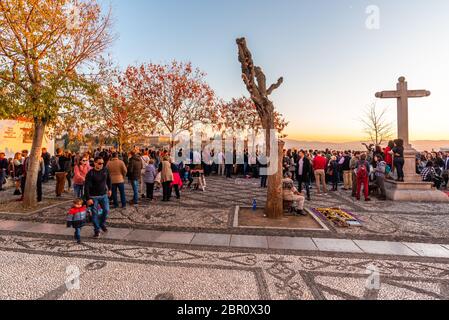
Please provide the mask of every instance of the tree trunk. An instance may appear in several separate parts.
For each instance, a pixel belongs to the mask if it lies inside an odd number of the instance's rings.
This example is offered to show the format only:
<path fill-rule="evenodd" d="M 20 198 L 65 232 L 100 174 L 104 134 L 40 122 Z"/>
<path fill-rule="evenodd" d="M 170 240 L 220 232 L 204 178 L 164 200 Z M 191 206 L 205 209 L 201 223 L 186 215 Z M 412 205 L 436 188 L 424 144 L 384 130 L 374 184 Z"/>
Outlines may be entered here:
<path fill-rule="evenodd" d="M 37 197 L 36 193 L 37 183 L 39 168 L 39 161 L 41 156 L 43 140 L 45 132 L 46 125 L 43 121 L 39 120 L 35 120 L 34 127 L 33 142 L 29 160 L 29 168 L 26 175 L 26 181 L 23 204 L 24 208 L 33 208 L 37 206 Z"/>
<path fill-rule="evenodd" d="M 277 162 L 276 164 L 271 163 L 268 165 L 273 166 L 277 166 L 277 170 L 275 174 L 268 176 L 267 183 L 268 188 L 267 193 L 267 202 L 265 212 L 268 218 L 273 219 L 278 219 L 282 218 L 284 214 L 283 209 L 282 182 L 282 160 L 283 156 L 284 142 L 279 140 L 278 143 L 278 154 L 276 158 Z M 271 158 L 271 129 L 265 129 L 266 139 L 266 155 Z M 274 128 L 274 123 L 271 119 L 267 119 L 266 128 Z"/>

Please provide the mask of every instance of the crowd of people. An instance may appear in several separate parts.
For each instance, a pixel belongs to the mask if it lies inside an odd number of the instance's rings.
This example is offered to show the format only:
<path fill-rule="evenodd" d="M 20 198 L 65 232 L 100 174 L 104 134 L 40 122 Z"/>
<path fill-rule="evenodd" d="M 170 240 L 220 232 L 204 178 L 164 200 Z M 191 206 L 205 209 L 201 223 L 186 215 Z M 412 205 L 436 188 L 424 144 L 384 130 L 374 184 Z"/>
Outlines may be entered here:
<path fill-rule="evenodd" d="M 317 193 L 327 194 L 330 185 L 333 191 L 338 191 L 340 185 L 343 190 L 350 190 L 353 196 L 360 201 L 362 188 L 365 200 L 370 201 L 370 195 L 372 191 L 377 191 L 380 200 L 386 200 L 385 180 L 389 179 L 404 183 L 404 166 L 405 162 L 404 155 L 405 150 L 403 141 L 399 139 L 389 142 L 385 149 L 380 146 L 366 145 L 366 151 L 337 151 L 328 149 L 324 151 L 314 150 L 285 150 L 283 162 L 284 184 L 284 198 L 291 199 L 291 185 L 290 180 L 297 181 L 298 188 L 292 191 L 296 194 L 296 205 L 301 212 L 304 198 L 311 200 L 310 188 L 315 183 Z M 430 182 L 438 189 L 448 188 L 449 172 L 449 152 L 426 152 L 416 153 L 416 173 L 422 176 L 422 182 Z M 305 189 L 305 195 L 301 192 Z"/>
<path fill-rule="evenodd" d="M 64 192 L 72 192 L 75 199 L 73 207 L 68 216 L 68 224 L 76 229 L 75 236 L 80 242 L 79 231 L 90 211 L 96 237 L 100 236 L 100 231 L 107 232 L 106 223 L 111 204 L 114 208 L 138 205 L 141 197 L 154 202 L 154 190 L 162 190 L 162 201 L 166 202 L 171 200 L 173 194 L 180 200 L 182 188 L 206 191 L 206 177 L 213 175 L 224 176 L 229 179 L 235 176 L 242 176 L 249 179 L 260 179 L 260 188 L 267 188 L 267 177 L 263 169 L 267 167 L 267 158 L 257 152 L 254 156 L 247 150 L 241 153 L 235 151 L 228 153 L 220 151 L 216 154 L 214 150 L 190 151 L 189 155 L 184 154 L 182 149 L 178 150 L 176 162 L 170 155 L 169 151 L 165 149 L 136 148 L 129 152 L 119 152 L 113 149 L 98 149 L 81 154 L 58 149 L 53 157 L 44 147 L 39 162 L 37 189 L 37 200 L 42 202 L 42 185 L 52 179 L 56 180 L 55 195 L 60 198 Z M 385 179 L 395 179 L 400 182 L 404 180 L 404 146 L 402 140 L 390 141 L 385 148 L 378 146 L 367 146 L 366 151 L 304 150 L 284 150 L 283 165 L 283 195 L 284 201 L 290 202 L 296 214 L 303 214 L 305 200 L 311 201 L 311 189 L 316 188 L 315 194 L 327 194 L 329 191 L 349 190 L 356 199 L 361 200 L 362 190 L 365 201 L 370 201 L 371 191 L 376 190 L 380 200 L 386 200 Z M 421 175 L 423 181 L 433 183 L 437 189 L 448 188 L 449 152 L 423 152 L 416 155 L 416 173 Z M 15 195 L 19 196 L 18 201 L 22 201 L 30 162 L 28 150 L 15 154 L 14 158 L 6 159 L 5 154 L 0 152 L 0 191 L 4 191 L 3 186 L 8 178 L 13 181 Z M 125 188 L 127 181 L 132 191 L 132 199 L 127 202 Z"/>

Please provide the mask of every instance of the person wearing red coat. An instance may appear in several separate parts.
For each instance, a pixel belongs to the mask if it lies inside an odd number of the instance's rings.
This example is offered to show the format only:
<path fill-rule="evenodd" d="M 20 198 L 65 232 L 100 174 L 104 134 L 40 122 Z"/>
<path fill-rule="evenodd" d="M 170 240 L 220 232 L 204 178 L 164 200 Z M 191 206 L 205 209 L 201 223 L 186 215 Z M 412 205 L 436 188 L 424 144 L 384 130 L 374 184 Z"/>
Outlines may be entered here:
<path fill-rule="evenodd" d="M 73 201 L 73 205 L 71 209 L 69 211 L 67 215 L 67 226 L 68 228 L 72 227 L 76 230 L 74 236 L 77 241 L 78 244 L 82 243 L 81 242 L 81 228 L 86 224 L 87 216 L 87 210 L 86 206 L 83 206 L 83 200 L 78 198 Z"/>
<path fill-rule="evenodd" d="M 313 160 L 313 166 L 315 177 L 317 189 L 317 193 L 321 193 L 320 185 L 320 181 L 323 186 L 323 190 L 326 195 L 327 192 L 326 179 L 326 175 L 325 171 L 327 166 L 327 160 L 324 156 L 323 157 L 321 152 L 319 152 Z"/>

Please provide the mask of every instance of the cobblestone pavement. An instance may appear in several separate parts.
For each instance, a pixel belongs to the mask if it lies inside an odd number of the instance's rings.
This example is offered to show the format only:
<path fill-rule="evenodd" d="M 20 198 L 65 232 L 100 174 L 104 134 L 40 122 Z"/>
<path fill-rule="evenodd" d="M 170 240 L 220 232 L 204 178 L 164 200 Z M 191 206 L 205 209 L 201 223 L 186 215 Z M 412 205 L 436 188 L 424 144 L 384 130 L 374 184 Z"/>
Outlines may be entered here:
<path fill-rule="evenodd" d="M 52 239 L 50 235 L 39 237 L 0 233 L 0 299 L 161 299 L 275 299 L 302 300 L 321 299 L 395 299 L 399 300 L 414 299 L 449 299 L 449 264 L 444 260 L 422 258 L 378 257 L 362 255 L 312 253 L 288 254 L 276 251 L 232 249 L 211 249 L 201 248 L 193 250 L 189 247 L 177 245 L 146 246 L 136 243 L 124 244 L 102 241 L 85 243 L 78 245 L 69 240 Z M 79 290 L 76 290 L 76 282 L 68 283 L 78 271 L 80 275 Z"/>
<path fill-rule="evenodd" d="M 259 189 L 259 180 L 233 179 L 227 179 L 219 177 L 209 177 L 207 181 L 207 192 L 184 190 L 180 201 L 175 199 L 168 203 L 160 202 L 160 193 L 156 192 L 157 200 L 151 203 L 145 200 L 141 201 L 140 205 L 111 211 L 110 222 L 112 226 L 146 229 L 157 229 L 179 231 L 193 231 L 208 232 L 305 236 L 315 236 L 333 238 L 344 238 L 374 240 L 405 241 L 449 244 L 449 205 L 439 203 L 397 202 L 388 201 L 382 202 L 375 200 L 371 202 L 357 201 L 350 196 L 350 192 L 342 191 L 321 195 L 312 194 L 312 202 L 306 202 L 306 208 L 331 207 L 339 207 L 355 214 L 363 221 L 363 228 L 337 228 L 326 222 L 330 231 L 317 232 L 277 230 L 238 229 L 233 228 L 234 210 L 235 206 L 250 206 L 255 198 L 259 206 L 264 206 L 266 197 L 264 189 Z M 0 215 L 1 219 L 13 219 L 55 223 L 64 223 L 64 216 L 70 203 L 66 203 L 31 215 L 15 217 Z M 46 195 L 53 195 L 53 182 L 44 188 Z M 127 187 L 128 200 L 131 198 L 129 185 Z M 70 198 L 71 194 L 65 194 L 66 199 Z M 13 192 L 6 191 L 2 196 Z"/>

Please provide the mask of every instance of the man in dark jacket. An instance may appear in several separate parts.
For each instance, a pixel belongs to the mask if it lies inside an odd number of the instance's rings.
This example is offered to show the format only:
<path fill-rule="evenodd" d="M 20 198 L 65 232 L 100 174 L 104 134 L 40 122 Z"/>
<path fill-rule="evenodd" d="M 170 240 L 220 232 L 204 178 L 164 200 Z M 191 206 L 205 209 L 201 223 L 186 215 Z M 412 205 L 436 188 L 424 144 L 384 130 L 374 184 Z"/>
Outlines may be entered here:
<path fill-rule="evenodd" d="M 343 176 L 344 186 L 343 190 L 352 190 L 352 182 L 353 184 L 352 177 L 352 171 L 350 165 L 351 160 L 351 156 L 349 152 L 347 151 L 345 151 L 344 156 L 344 161 L 342 165 Z"/>
<path fill-rule="evenodd" d="M 5 153 L 1 152 L 0 155 L 0 191 L 4 191 L 3 187 L 3 183 L 6 179 L 6 175 L 8 168 L 8 161 L 5 157 Z"/>
<path fill-rule="evenodd" d="M 128 177 L 133 189 L 133 201 L 131 204 L 137 205 L 138 204 L 139 192 L 139 183 L 141 178 L 143 166 L 143 161 L 139 154 L 138 154 L 133 151 L 131 153 L 131 157 L 129 161 L 128 170 Z"/>
<path fill-rule="evenodd" d="M 298 190 L 301 194 L 302 192 L 302 188 L 304 183 L 307 195 L 307 200 L 309 201 L 311 200 L 310 191 L 310 186 L 309 182 L 310 182 L 309 174 L 311 171 L 312 166 L 310 161 L 305 155 L 305 153 L 302 149 L 299 153 L 299 156 L 296 169 L 296 173 L 298 181 Z"/>
<path fill-rule="evenodd" d="M 87 174 L 85 182 L 85 194 L 87 201 L 87 205 L 91 207 L 92 213 L 92 221 L 94 225 L 94 238 L 98 238 L 100 234 L 100 228 L 104 232 L 108 231 L 106 227 L 106 221 L 110 210 L 109 203 L 109 198 L 112 194 L 112 181 L 108 170 L 104 166 L 104 161 L 102 157 L 96 157 L 94 161 L 94 168 Z"/>
<path fill-rule="evenodd" d="M 44 163 L 44 171 L 43 182 L 46 183 L 49 181 L 49 177 L 50 165 L 51 157 L 49 153 L 46 148 L 43 148 L 42 151 L 42 156 Z"/>

